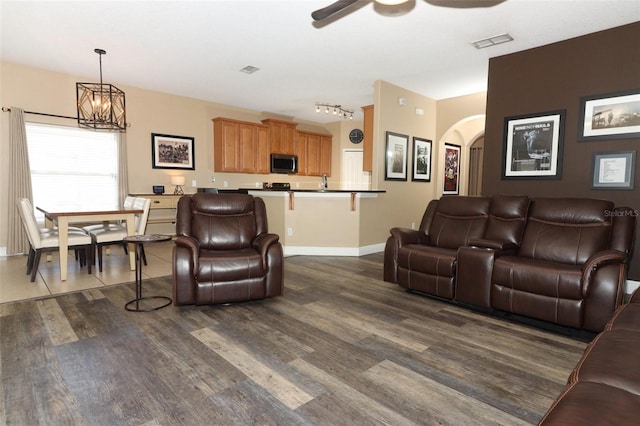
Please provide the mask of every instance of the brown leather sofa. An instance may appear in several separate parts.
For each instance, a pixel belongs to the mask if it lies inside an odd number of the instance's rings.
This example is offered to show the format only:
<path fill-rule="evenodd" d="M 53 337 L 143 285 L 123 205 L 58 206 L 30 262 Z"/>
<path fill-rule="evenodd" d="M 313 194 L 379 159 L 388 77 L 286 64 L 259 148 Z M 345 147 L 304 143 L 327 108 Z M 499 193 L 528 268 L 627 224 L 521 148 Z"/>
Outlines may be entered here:
<path fill-rule="evenodd" d="M 640 369 L 637 364 L 640 357 L 640 290 L 636 290 L 629 303 L 619 307 L 608 322 L 604 330 L 589 344 L 580 360 L 570 376 L 566 387 L 549 409 L 539 424 L 544 425 L 610 425 L 615 426 L 640 424 Z"/>
<path fill-rule="evenodd" d="M 607 321 L 622 300 L 622 291 L 635 233 L 635 211 L 625 207 L 616 208 L 610 201 L 573 198 L 546 198 L 530 199 L 525 196 L 496 195 L 492 197 L 447 196 L 429 203 L 418 230 L 393 228 L 385 248 L 384 281 L 397 283 L 407 289 L 487 311 L 512 314 L 566 327 L 593 332 L 602 331 Z"/>
<path fill-rule="evenodd" d="M 179 198 L 177 209 L 175 246 L 173 250 L 173 287 L 174 305 L 226 303 L 268 298 L 281 295 L 283 291 L 283 252 L 278 235 L 268 233 L 266 210 L 263 199 L 244 194 L 227 194 L 199 193 Z"/>

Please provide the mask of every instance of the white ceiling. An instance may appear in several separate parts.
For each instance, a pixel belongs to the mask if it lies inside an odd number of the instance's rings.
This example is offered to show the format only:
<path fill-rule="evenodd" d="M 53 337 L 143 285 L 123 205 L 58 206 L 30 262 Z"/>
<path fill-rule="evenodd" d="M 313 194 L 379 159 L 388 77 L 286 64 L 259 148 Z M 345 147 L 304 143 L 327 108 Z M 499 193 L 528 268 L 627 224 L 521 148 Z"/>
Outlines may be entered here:
<path fill-rule="evenodd" d="M 458 0 L 411 0 L 403 14 L 391 12 L 370 1 L 360 1 L 336 19 L 315 26 L 310 15 L 312 11 L 331 4 L 333 0 L 307 0 L 285 1 L 266 0 L 140 1 L 16 1 L 0 0 L 0 60 L 82 76 L 87 81 L 99 81 L 99 63 L 94 48 L 106 49 L 107 53 L 103 58 L 103 80 L 118 86 L 132 86 L 306 120 L 321 122 L 335 121 L 334 117 L 315 113 L 315 102 L 338 104 L 356 111 L 355 119 L 361 119 L 360 106 L 373 103 L 373 82 L 383 80 L 434 99 L 442 99 L 486 90 L 486 84 L 489 58 L 555 42 L 640 20 L 640 0 L 504 0 L 491 7 L 460 8 L 448 6 L 471 3 Z M 475 49 L 470 42 L 506 32 L 512 35 L 515 41 L 481 50 Z M 259 71 L 251 75 L 239 71 L 247 65 L 259 67 Z"/>

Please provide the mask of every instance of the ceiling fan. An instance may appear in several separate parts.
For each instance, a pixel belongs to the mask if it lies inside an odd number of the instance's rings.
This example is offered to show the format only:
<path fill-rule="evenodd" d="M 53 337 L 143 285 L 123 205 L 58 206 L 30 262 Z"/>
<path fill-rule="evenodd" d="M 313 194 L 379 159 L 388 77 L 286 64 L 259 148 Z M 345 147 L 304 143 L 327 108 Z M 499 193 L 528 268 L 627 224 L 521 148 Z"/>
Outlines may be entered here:
<path fill-rule="evenodd" d="M 477 7 L 491 7 L 506 0 L 425 0 L 430 4 L 438 6 L 464 8 Z M 321 21 L 346 9 L 361 0 L 339 0 L 323 8 L 314 11 L 311 15 L 314 21 Z M 373 0 L 377 3 L 386 6 L 399 6 L 412 0 Z"/>

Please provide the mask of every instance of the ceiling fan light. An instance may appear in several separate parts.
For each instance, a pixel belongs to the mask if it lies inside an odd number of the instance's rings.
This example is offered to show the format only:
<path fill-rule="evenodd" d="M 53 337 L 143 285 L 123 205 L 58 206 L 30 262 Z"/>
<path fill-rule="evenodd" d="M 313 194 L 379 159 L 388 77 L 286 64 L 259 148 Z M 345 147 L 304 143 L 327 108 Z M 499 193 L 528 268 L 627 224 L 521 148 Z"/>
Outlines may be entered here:
<path fill-rule="evenodd" d="M 375 0 L 375 2 L 380 4 L 387 5 L 399 5 L 407 2 L 409 0 Z"/>

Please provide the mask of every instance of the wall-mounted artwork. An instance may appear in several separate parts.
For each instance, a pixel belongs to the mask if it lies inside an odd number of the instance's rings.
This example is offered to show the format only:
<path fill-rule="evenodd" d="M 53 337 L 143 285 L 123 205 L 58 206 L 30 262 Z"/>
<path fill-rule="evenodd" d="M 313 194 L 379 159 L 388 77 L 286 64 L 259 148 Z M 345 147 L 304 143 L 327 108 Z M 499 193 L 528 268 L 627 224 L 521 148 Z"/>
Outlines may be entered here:
<path fill-rule="evenodd" d="M 445 143 L 444 156 L 444 174 L 443 195 L 452 194 L 459 195 L 459 185 L 460 159 L 461 147 L 457 145 Z"/>
<path fill-rule="evenodd" d="M 386 136 L 385 163 L 385 180 L 398 180 L 407 181 L 408 150 L 408 136 L 387 131 Z"/>
<path fill-rule="evenodd" d="M 505 139 L 503 152 L 502 173 L 502 179 L 560 179 L 561 175 L 564 132 L 565 110 L 526 115 L 506 117 L 504 124 L 504 135 Z"/>
<path fill-rule="evenodd" d="M 635 90 L 582 97 L 580 101 L 580 114 L 578 136 L 578 140 L 585 141 L 611 139 L 634 138 L 640 137 L 640 89 Z"/>
<path fill-rule="evenodd" d="M 182 169 L 195 170 L 194 147 L 194 138 L 190 137 L 176 136 L 152 133 L 151 135 L 152 143 L 152 167 L 156 169 Z"/>
<path fill-rule="evenodd" d="M 634 189 L 635 151 L 620 151 L 622 152 L 598 153 L 594 154 L 593 161 L 593 176 L 592 189 Z"/>
<path fill-rule="evenodd" d="M 431 181 L 431 163 L 432 141 L 430 140 L 414 137 L 413 140 L 413 158 L 412 177 L 412 181 L 429 182 Z"/>

